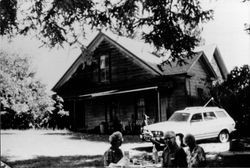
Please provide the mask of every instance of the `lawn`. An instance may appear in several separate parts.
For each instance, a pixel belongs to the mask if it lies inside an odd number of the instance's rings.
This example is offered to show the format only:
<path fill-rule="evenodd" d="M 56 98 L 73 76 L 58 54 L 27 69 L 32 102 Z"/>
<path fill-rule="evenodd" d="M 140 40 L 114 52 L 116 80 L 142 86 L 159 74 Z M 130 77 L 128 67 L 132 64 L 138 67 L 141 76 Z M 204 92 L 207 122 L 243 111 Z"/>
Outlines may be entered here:
<path fill-rule="evenodd" d="M 109 135 L 98 135 L 82 133 L 75 133 L 70 131 L 64 130 L 1 130 L 1 161 L 3 161 L 12 167 L 80 167 L 103 167 L 103 153 L 107 150 L 110 145 L 108 141 Z M 124 150 L 129 150 L 135 146 L 137 147 L 144 144 L 140 141 L 139 136 L 126 135 L 124 138 L 124 142 L 122 148 Z"/>
<path fill-rule="evenodd" d="M 70 131 L 64 130 L 1 130 L 1 160 L 14 168 L 36 168 L 51 167 L 103 167 L 103 154 L 110 146 L 108 139 L 109 135 L 98 135 L 82 133 L 75 133 Z M 225 166 L 227 167 L 250 166 L 250 152 L 226 153 L 229 149 L 229 143 L 219 143 L 215 141 L 205 141 L 199 143 L 204 149 L 207 154 L 208 164 L 209 167 L 218 167 Z M 128 150 L 131 157 L 139 156 L 140 157 L 145 154 L 150 155 L 152 150 L 152 144 L 143 142 L 139 138 L 139 136 L 126 135 L 124 138 L 124 142 L 121 148 L 123 151 Z M 220 153 L 224 153 L 225 158 L 217 157 Z"/>

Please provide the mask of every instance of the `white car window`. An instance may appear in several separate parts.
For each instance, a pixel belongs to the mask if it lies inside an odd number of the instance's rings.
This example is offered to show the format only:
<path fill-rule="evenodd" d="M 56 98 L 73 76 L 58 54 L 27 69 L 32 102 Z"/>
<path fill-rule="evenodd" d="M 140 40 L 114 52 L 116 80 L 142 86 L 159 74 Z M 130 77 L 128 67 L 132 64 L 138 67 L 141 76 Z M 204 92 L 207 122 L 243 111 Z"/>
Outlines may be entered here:
<path fill-rule="evenodd" d="M 220 118 L 224 118 L 227 117 L 227 116 L 224 111 L 216 111 L 216 115 Z"/>
<path fill-rule="evenodd" d="M 169 119 L 168 121 L 174 121 L 183 122 L 187 121 L 190 115 L 189 113 L 181 113 L 177 112 L 179 113 L 174 113 Z"/>
<path fill-rule="evenodd" d="M 204 117 L 204 120 L 211 120 L 216 119 L 216 117 L 214 113 L 215 112 L 205 112 L 203 113 Z"/>
<path fill-rule="evenodd" d="M 198 114 L 194 114 L 191 119 L 191 122 L 198 122 L 202 121 L 202 114 L 200 113 L 196 113 Z"/>

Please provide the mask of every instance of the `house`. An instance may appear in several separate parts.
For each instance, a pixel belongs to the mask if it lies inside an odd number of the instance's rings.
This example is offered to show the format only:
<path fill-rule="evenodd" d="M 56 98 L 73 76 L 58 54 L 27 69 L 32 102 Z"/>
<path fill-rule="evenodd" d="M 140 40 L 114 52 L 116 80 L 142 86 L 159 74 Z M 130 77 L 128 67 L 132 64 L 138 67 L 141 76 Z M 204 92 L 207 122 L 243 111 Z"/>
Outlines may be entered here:
<path fill-rule="evenodd" d="M 101 128 L 101 132 L 105 132 L 120 129 L 128 133 L 135 132 L 139 132 L 140 127 L 143 123 L 144 114 L 148 115 L 150 122 L 166 121 L 174 111 L 189 106 L 200 105 L 208 100 L 206 94 L 209 94 L 209 88 L 214 80 L 222 80 L 226 78 L 227 71 L 219 51 L 216 46 L 209 50 L 212 55 L 206 55 L 204 51 L 199 51 L 182 66 L 177 65 L 176 62 L 162 66 L 162 59 L 152 52 L 152 47 L 141 42 L 109 33 L 100 32 L 91 42 L 88 46 L 86 52 L 82 53 L 71 66 L 56 84 L 52 90 L 65 99 L 64 106 L 70 113 L 71 126 L 73 130 L 91 130 Z"/>

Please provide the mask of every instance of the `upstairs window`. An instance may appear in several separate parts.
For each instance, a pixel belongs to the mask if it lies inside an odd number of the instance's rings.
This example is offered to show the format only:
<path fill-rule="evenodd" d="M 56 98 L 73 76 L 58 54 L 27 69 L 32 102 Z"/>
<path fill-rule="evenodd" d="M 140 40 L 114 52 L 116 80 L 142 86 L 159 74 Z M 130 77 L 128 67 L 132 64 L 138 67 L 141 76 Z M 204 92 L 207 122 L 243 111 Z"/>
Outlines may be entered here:
<path fill-rule="evenodd" d="M 100 82 L 109 82 L 110 80 L 110 65 L 109 56 L 107 55 L 104 55 L 100 56 L 99 72 L 99 76 Z"/>

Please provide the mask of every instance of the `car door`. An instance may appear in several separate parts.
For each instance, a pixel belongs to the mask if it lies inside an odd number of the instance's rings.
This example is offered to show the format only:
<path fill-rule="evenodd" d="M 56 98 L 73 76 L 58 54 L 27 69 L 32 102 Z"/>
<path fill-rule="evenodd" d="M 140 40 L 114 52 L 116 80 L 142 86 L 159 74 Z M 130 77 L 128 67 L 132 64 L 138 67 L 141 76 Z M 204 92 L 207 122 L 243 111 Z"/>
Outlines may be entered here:
<path fill-rule="evenodd" d="M 204 122 L 204 126 L 203 126 L 206 131 L 204 134 L 204 138 L 210 138 L 217 137 L 218 133 L 219 133 L 219 129 L 220 123 L 219 123 L 217 118 L 214 112 L 212 111 L 207 111 L 209 112 L 204 112 L 203 114 Z"/>
<path fill-rule="evenodd" d="M 197 113 L 193 114 L 193 115 L 190 120 L 190 133 L 194 135 L 197 140 L 200 139 L 202 139 L 204 135 L 205 131 L 203 126 L 204 124 L 203 120 L 203 116 L 202 113 Z"/>

